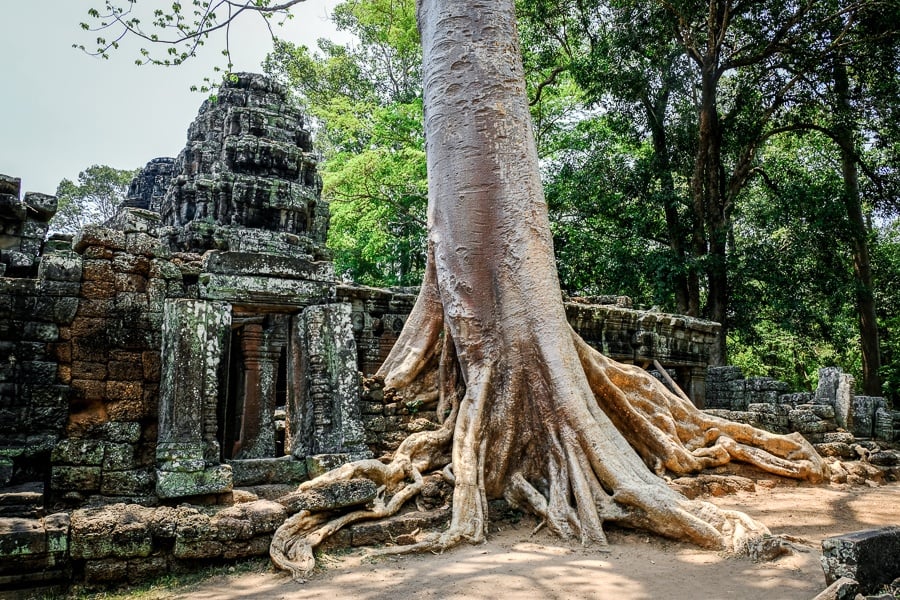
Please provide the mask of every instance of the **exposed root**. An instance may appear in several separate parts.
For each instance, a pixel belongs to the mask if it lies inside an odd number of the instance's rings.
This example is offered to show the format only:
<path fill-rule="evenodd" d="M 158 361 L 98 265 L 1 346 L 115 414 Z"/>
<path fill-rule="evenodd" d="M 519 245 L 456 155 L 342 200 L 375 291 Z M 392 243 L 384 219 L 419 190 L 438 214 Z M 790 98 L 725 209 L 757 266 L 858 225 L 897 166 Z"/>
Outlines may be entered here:
<path fill-rule="evenodd" d="M 423 489 L 422 473 L 436 469 L 454 488 L 450 528 L 413 544 L 377 550 L 374 554 L 401 554 L 426 551 L 441 552 L 463 541 L 477 543 L 486 539 L 489 498 L 501 497 L 538 517 L 542 526 L 565 538 L 574 538 L 602 549 L 608 546 L 603 524 L 615 522 L 716 549 L 768 558 L 790 547 L 771 537 L 765 526 L 736 511 L 721 510 L 709 503 L 684 498 L 645 468 L 648 464 L 658 475 L 692 473 L 737 459 L 779 475 L 821 482 L 827 473 L 827 466 L 801 435 L 780 436 L 706 415 L 638 367 L 617 364 L 592 349 L 575 334 L 559 349 L 510 344 L 509 357 L 458 354 L 450 329 L 443 327 L 438 294 L 425 288 L 412 315 L 422 337 L 396 345 L 383 376 L 386 384 L 414 386 L 420 396 L 437 397 L 438 416 L 447 416 L 440 429 L 412 434 L 401 444 L 388 464 L 374 459 L 347 464 L 300 486 L 300 492 L 331 483 L 362 477 L 375 481 L 382 492 L 371 507 L 341 515 L 301 512 L 287 520 L 272 538 L 272 562 L 301 579 L 314 566 L 313 549 L 331 534 L 350 523 L 393 516 Z M 581 370 L 572 371 L 567 353 L 576 357 Z"/>
<path fill-rule="evenodd" d="M 660 475 L 667 471 L 677 474 L 694 473 L 735 460 L 751 464 L 764 471 L 778 475 L 817 483 L 828 479 L 828 467 L 809 442 L 799 434 L 777 435 L 745 424 L 728 421 L 700 411 L 689 402 L 668 391 L 663 384 L 638 367 L 616 363 L 593 349 L 572 332 L 581 362 L 598 403 L 621 432 L 625 433 L 631 444 L 649 466 Z"/>

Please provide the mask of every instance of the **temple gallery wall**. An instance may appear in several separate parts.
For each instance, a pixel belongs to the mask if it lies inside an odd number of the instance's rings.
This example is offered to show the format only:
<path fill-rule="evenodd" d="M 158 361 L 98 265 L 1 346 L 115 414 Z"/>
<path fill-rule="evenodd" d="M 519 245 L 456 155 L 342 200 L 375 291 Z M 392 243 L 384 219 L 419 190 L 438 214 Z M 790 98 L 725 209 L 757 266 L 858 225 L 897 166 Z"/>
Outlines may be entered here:
<path fill-rule="evenodd" d="M 305 117 L 285 102 L 285 89 L 259 75 L 241 74 L 224 85 L 215 101 L 207 100 L 188 130 L 187 145 L 176 158 L 152 159 L 133 182 L 126 203 L 110 223 L 86 228 L 70 239 L 46 234 L 56 207 L 55 197 L 21 191 L 18 179 L 0 175 L 0 558 L 0 586 L 20 586 L 73 577 L 101 583 L 138 579 L 167 570 L 173 561 L 266 554 L 272 530 L 284 519 L 285 508 L 272 500 L 288 487 L 349 460 L 390 453 L 409 432 L 436 427 L 435 406 L 407 403 L 360 379 L 375 372 L 396 340 L 415 299 L 414 290 L 388 290 L 338 284 L 325 245 L 329 214 Z M 709 351 L 719 325 L 682 316 L 632 310 L 628 298 L 573 298 L 566 306 L 571 323 L 584 339 L 611 357 L 653 369 L 702 407 L 776 431 L 797 430 L 836 453 L 846 453 L 855 439 L 897 440 L 899 418 L 882 399 L 854 396 L 847 375 L 829 371 L 817 393 L 801 396 L 770 380 L 746 379 L 733 369 L 707 371 Z M 121 521 L 144 524 L 122 530 Z"/>

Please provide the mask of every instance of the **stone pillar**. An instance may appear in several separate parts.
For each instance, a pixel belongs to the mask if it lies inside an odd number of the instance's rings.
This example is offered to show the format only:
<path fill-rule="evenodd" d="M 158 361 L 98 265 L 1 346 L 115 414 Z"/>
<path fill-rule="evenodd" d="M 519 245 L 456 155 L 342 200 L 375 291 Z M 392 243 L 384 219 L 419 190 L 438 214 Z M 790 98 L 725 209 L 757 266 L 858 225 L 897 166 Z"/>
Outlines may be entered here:
<path fill-rule="evenodd" d="M 816 403 L 829 404 L 834 407 L 835 417 L 838 426 L 849 430 L 853 429 L 852 416 L 852 403 L 854 384 L 854 378 L 840 369 L 835 367 L 819 368 L 819 381 L 815 396 Z"/>
<path fill-rule="evenodd" d="M 263 325 L 256 323 L 248 323 L 241 330 L 240 335 L 242 352 L 244 360 L 244 377 L 243 406 L 239 439 L 239 447 L 235 453 L 235 459 L 275 457 L 276 448 L 274 422 L 278 362 L 284 343 L 269 332 L 264 331 Z"/>
<path fill-rule="evenodd" d="M 232 485 L 231 467 L 220 464 L 219 446 L 216 440 L 217 422 L 216 411 L 220 393 L 226 381 L 228 344 L 230 339 L 231 307 L 228 303 L 181 299 L 165 301 L 163 313 L 162 376 L 160 387 L 159 428 L 157 448 L 157 495 L 162 498 L 180 497 L 229 491 Z"/>
<path fill-rule="evenodd" d="M 702 409 L 706 408 L 706 386 L 707 366 L 691 367 L 689 373 L 689 379 L 687 393 L 689 397 L 697 408 Z"/>
<path fill-rule="evenodd" d="M 346 454 L 348 458 L 358 458 L 369 455 L 365 442 L 365 435 L 359 411 L 359 377 L 356 361 L 356 349 L 351 320 L 351 306 L 347 303 L 309 307 L 293 321 L 292 343 L 300 346 L 300 367 L 302 371 L 303 385 L 299 387 L 300 393 L 289 398 L 287 434 L 292 454 L 297 457 L 326 454 Z"/>

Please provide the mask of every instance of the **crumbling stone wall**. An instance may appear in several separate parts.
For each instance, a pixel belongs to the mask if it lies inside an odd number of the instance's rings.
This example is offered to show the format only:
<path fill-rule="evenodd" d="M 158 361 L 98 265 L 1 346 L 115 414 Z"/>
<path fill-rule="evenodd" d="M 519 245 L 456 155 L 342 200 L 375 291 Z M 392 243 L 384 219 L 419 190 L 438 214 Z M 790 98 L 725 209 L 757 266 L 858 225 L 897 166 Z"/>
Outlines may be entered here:
<path fill-rule="evenodd" d="M 48 222 L 57 211 L 57 201 L 55 197 L 29 191 L 20 200 L 20 179 L 0 174 L 0 276 L 15 277 L 35 277 L 44 241 L 49 227 Z"/>
<path fill-rule="evenodd" d="M 43 514 L 43 483 L 49 476 L 49 454 L 63 432 L 70 389 L 68 382 L 58 379 L 56 358 L 57 344 L 61 333 L 74 317 L 81 274 L 81 259 L 69 252 L 56 252 L 53 244 L 48 244 L 45 255 L 41 256 L 49 218 L 56 212 L 56 198 L 28 192 L 20 201 L 20 180 L 0 174 L 0 302 L 0 488 L 14 485 L 12 497 L 0 507 L 0 514 L 30 516 Z"/>
<path fill-rule="evenodd" d="M 176 159 L 168 157 L 161 157 L 150 160 L 131 182 L 123 206 L 127 208 L 135 208 L 159 212 L 162 201 L 175 174 Z"/>
<path fill-rule="evenodd" d="M 820 369 L 818 386 L 815 392 L 788 393 L 788 384 L 766 377 L 753 377 L 745 379 L 739 366 L 709 367 L 707 379 L 707 408 L 716 414 L 735 421 L 744 422 L 777 433 L 799 432 L 812 442 L 818 444 L 859 439 L 872 439 L 884 442 L 900 441 L 900 411 L 892 411 L 884 398 L 853 395 L 854 382 L 852 376 L 832 367 Z"/>

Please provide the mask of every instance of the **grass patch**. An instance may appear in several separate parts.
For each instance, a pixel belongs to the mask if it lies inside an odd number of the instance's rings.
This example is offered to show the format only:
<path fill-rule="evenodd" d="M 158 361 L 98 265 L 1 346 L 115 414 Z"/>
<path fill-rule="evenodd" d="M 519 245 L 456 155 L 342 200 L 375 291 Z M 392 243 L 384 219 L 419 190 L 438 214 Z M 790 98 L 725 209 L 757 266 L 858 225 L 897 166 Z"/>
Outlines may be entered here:
<path fill-rule="evenodd" d="M 270 571 L 271 565 L 268 557 L 255 557 L 228 564 L 209 565 L 188 570 L 188 567 L 179 567 L 179 571 L 167 574 L 134 586 L 123 587 L 107 591 L 98 591 L 79 585 L 73 586 L 67 593 L 60 595 L 43 596 L 43 600 L 159 600 L 171 597 L 175 591 L 183 594 L 215 577 L 235 577 L 251 573 L 262 573 Z"/>

